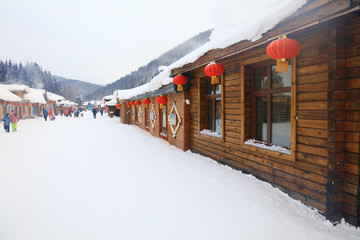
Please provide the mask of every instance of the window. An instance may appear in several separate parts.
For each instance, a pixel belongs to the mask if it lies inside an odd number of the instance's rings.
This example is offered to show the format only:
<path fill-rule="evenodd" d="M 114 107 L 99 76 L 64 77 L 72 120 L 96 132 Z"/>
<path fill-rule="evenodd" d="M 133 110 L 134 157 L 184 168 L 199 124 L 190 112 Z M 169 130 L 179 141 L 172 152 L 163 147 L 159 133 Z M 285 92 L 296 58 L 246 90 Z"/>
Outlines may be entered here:
<path fill-rule="evenodd" d="M 214 85 L 211 84 L 211 80 L 208 76 L 200 79 L 200 84 L 199 88 L 200 94 L 200 107 L 199 111 L 200 115 L 199 128 L 202 133 L 210 132 L 211 133 L 215 133 L 219 136 L 223 136 L 223 126 L 222 95 L 222 84 Z M 216 135 L 210 134 L 214 137 Z M 201 131 L 206 129 L 207 131 Z"/>
<path fill-rule="evenodd" d="M 210 79 L 206 79 L 206 109 L 207 113 L 206 124 L 206 129 L 210 130 L 217 133 L 221 135 L 222 131 L 221 110 L 221 84 L 217 85 L 212 85 Z"/>
<path fill-rule="evenodd" d="M 290 134 L 291 130 L 291 64 L 289 64 L 289 71 L 286 73 L 278 73 L 275 71 L 276 67 L 275 63 L 271 61 L 263 64 L 257 64 L 252 66 L 252 99 L 254 111 L 253 112 L 253 136 L 255 140 L 265 143 L 267 145 L 278 145 L 290 149 L 291 145 L 291 138 Z"/>
<path fill-rule="evenodd" d="M 134 106 L 134 120 L 135 124 L 138 124 L 138 107 L 136 106 Z"/>
<path fill-rule="evenodd" d="M 149 108 L 147 107 L 145 107 L 145 125 L 146 129 L 149 129 L 150 128 L 149 113 Z"/>
<path fill-rule="evenodd" d="M 167 137 L 167 120 L 166 105 L 164 105 L 163 109 L 160 109 L 160 135 L 164 137 Z"/>

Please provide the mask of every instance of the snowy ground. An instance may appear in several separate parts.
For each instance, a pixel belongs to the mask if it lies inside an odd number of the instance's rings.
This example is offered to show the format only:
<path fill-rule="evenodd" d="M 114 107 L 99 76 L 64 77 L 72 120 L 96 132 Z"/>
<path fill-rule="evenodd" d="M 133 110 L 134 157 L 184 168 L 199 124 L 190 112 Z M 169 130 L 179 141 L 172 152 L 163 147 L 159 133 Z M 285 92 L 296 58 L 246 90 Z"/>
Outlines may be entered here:
<path fill-rule="evenodd" d="M 219 164 L 207 158 L 188 152 L 183 152 L 137 127 L 120 124 L 118 118 L 101 117 L 94 120 L 89 112 L 84 118 L 74 119 L 58 118 L 53 122 L 44 122 L 42 118 L 19 121 L 18 132 L 10 133 L 0 132 L 0 240 L 108 240 L 112 239 L 155 240 L 191 240 L 265 239 L 290 240 L 300 239 L 333 240 L 360 239 L 360 230 L 342 223 L 335 227 L 315 211 L 290 198 L 268 184 Z"/>

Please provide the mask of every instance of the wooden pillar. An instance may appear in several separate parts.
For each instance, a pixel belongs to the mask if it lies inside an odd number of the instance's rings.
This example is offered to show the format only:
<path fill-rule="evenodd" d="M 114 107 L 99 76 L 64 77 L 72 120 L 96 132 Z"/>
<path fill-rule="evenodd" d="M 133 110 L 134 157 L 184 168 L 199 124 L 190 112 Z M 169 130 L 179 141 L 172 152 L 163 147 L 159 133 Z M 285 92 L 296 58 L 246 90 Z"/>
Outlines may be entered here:
<path fill-rule="evenodd" d="M 327 172 L 328 170 L 327 183 L 326 214 L 326 218 L 333 222 L 338 222 L 343 218 L 344 200 L 344 176 L 345 163 L 344 152 L 345 130 L 345 85 L 346 71 L 344 71 L 346 65 L 345 56 L 345 22 L 337 20 L 335 20 L 330 23 L 331 28 L 328 45 L 329 52 L 328 67 L 328 143 L 327 147 L 328 153 L 328 157 Z"/>

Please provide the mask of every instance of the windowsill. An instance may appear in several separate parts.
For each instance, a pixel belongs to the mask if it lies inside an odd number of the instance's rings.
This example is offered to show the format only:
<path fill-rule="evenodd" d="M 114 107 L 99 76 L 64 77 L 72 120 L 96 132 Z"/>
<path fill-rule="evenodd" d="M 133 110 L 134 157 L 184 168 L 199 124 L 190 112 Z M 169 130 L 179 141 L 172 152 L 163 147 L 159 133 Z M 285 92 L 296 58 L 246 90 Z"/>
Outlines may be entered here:
<path fill-rule="evenodd" d="M 291 150 L 285 148 L 281 146 L 271 145 L 273 146 L 268 146 L 264 144 L 255 142 L 255 140 L 254 139 L 250 139 L 246 141 L 245 140 L 244 144 L 247 145 L 256 147 L 268 150 L 285 154 L 290 155 L 291 155 Z"/>
<path fill-rule="evenodd" d="M 200 130 L 200 134 L 203 134 L 209 136 L 220 138 L 222 138 L 222 135 L 216 132 L 212 132 L 211 130 L 205 129 L 201 131 Z"/>

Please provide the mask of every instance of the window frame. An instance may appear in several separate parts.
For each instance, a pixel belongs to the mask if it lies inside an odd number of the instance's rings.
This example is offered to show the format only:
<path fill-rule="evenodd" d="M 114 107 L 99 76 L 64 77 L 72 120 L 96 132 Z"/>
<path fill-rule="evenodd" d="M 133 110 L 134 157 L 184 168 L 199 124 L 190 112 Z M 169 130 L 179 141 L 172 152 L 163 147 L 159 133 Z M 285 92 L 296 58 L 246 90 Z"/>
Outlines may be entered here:
<path fill-rule="evenodd" d="M 246 97 L 249 93 L 245 93 L 245 67 L 250 65 L 259 66 L 268 61 L 271 60 L 266 53 L 258 57 L 255 57 L 242 62 L 240 66 L 241 76 L 240 78 L 241 82 L 240 97 L 241 95 L 241 137 L 241 147 L 247 149 L 263 153 L 269 155 L 278 157 L 282 159 L 291 161 L 295 161 L 296 145 L 296 121 L 297 117 L 296 102 L 296 67 L 297 63 L 296 58 L 292 59 L 291 68 L 291 84 L 290 88 L 291 98 L 291 105 L 290 118 L 291 122 L 290 137 L 290 154 L 285 153 L 259 147 L 245 144 L 248 139 L 245 139 L 245 130 L 246 126 L 245 124 L 246 116 L 245 107 L 246 101 Z M 252 110 L 252 118 L 251 124 L 254 124 L 255 119 L 254 118 L 255 111 L 254 102 L 255 97 L 253 96 L 253 92 L 251 92 Z M 252 125 L 252 136 L 254 136 L 255 126 Z M 251 87 L 252 91 L 254 87 L 253 79 L 251 79 L 252 86 Z M 266 117 L 271 118 L 271 113 Z M 267 139 L 268 138 L 272 136 L 267 135 Z M 271 80 L 267 82 L 270 84 Z M 267 105 L 271 105 L 271 101 L 270 103 Z"/>
<path fill-rule="evenodd" d="M 167 123 L 168 125 L 167 116 L 167 104 L 164 104 L 164 106 L 162 110 L 159 105 L 159 133 L 160 137 L 167 140 L 168 138 L 168 133 L 167 128 L 168 130 Z M 165 127 L 163 127 L 163 118 L 164 110 L 165 112 Z M 166 136 L 161 133 L 164 131 L 166 132 Z"/>
<path fill-rule="evenodd" d="M 145 123 L 145 129 L 150 130 L 150 116 L 149 105 L 150 105 L 149 103 L 148 107 L 144 107 Z"/>
<path fill-rule="evenodd" d="M 216 117 L 216 98 L 219 97 L 221 98 L 221 136 L 217 137 L 213 136 L 208 137 L 221 138 L 223 143 L 225 140 L 225 129 L 224 122 L 225 124 L 224 109 L 224 95 L 225 83 L 224 74 L 218 77 L 220 77 L 221 90 L 221 94 L 215 94 L 210 97 L 207 96 L 206 91 L 206 83 L 209 79 L 211 82 L 211 78 L 207 76 L 202 76 L 198 78 L 198 94 L 199 98 L 198 111 L 199 115 L 198 128 L 198 134 L 201 134 L 201 131 L 206 130 L 208 130 L 214 133 L 216 132 L 211 130 L 207 129 L 208 122 L 207 111 L 207 101 L 209 98 L 213 98 L 213 124 L 215 124 L 216 120 L 215 115 Z M 212 87 L 215 89 L 216 85 Z M 214 125 L 213 128 L 215 129 Z M 202 134 L 205 135 L 207 134 Z"/>

